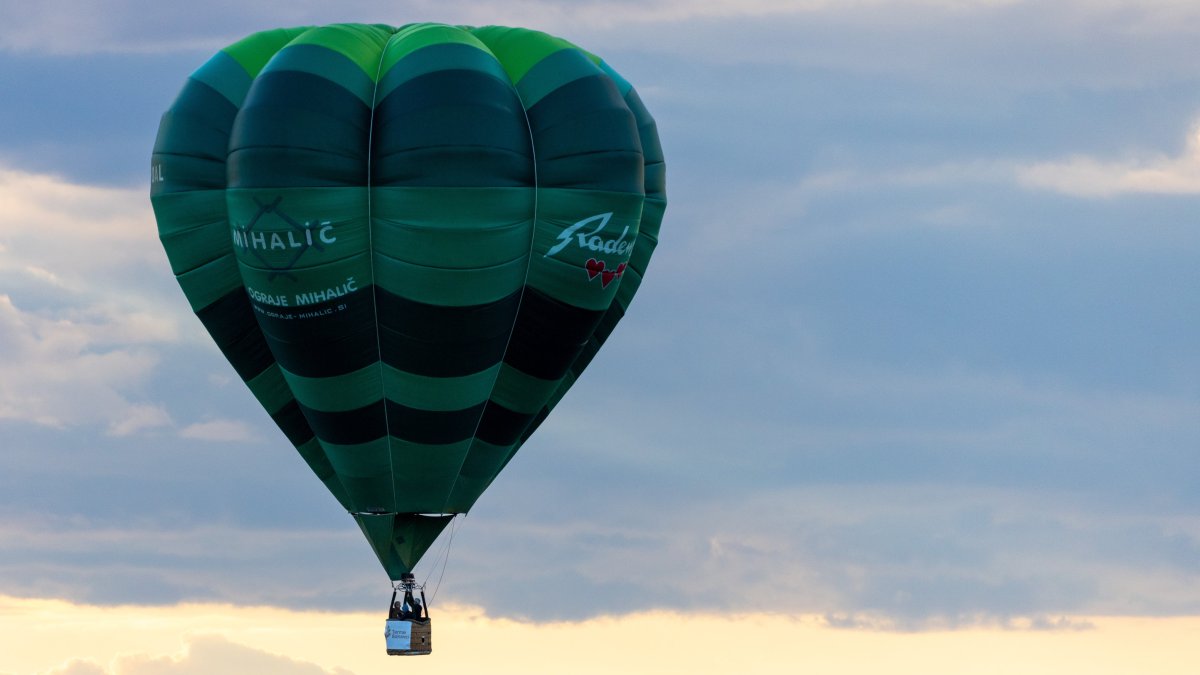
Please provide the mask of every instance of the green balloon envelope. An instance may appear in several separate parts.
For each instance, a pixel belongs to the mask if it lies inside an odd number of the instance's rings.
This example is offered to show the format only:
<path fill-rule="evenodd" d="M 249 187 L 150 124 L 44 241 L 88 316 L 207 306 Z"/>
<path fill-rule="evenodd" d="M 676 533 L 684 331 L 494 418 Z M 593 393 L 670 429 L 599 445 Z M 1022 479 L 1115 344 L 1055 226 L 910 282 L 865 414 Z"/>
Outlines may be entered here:
<path fill-rule="evenodd" d="M 217 53 L 191 76 L 161 122 L 152 158 L 151 198 L 164 250 L 192 308 L 232 366 L 322 482 L 356 520 L 392 580 L 411 570 L 454 514 L 466 513 L 589 363 L 624 314 L 653 254 L 666 201 L 664 163 L 655 123 L 628 82 L 600 59 L 555 36 L 520 28 L 414 24 L 401 27 L 342 24 L 259 32 Z"/>

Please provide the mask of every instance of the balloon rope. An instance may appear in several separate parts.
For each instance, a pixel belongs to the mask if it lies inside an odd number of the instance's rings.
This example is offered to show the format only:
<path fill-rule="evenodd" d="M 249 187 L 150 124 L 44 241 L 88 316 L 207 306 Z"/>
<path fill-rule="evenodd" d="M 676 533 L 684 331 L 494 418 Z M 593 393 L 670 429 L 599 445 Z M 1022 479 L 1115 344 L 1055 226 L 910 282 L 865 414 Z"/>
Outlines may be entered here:
<path fill-rule="evenodd" d="M 536 240 L 539 200 L 539 196 L 537 160 L 537 151 L 527 109 L 518 92 L 518 99 L 521 103 L 521 107 L 528 131 L 533 165 L 533 182 L 534 198 L 530 239 L 525 274 L 521 287 L 521 291 L 500 362 L 500 366 L 497 370 L 489 391 L 488 399 L 484 401 L 484 407 L 477 420 L 475 428 L 471 436 L 472 440 L 477 435 L 484 416 L 491 401 L 491 394 L 500 377 L 504 360 L 511 345 L 524 297 L 530 274 Z M 463 458 L 455 475 L 459 477 L 470 453 L 470 447 Z M 453 492 L 453 487 L 442 507 L 444 512 L 447 507 Z"/>
<path fill-rule="evenodd" d="M 442 561 L 441 570 L 436 584 L 431 596 L 431 601 L 435 600 L 448 564 L 450 549 L 456 532 L 457 514 L 450 520 L 450 534 L 438 557 Z M 432 574 L 432 570 L 426 577 L 422 584 L 422 589 L 428 582 L 429 578 Z"/>
<path fill-rule="evenodd" d="M 381 392 L 382 398 L 390 481 L 393 495 L 392 510 L 397 508 L 398 498 L 392 448 L 392 439 L 388 417 L 386 375 L 384 371 L 377 298 L 375 263 L 375 253 L 373 239 L 374 229 L 372 219 L 373 213 L 372 190 L 373 136 L 379 81 L 388 46 L 398 33 L 393 33 L 384 45 L 381 52 L 374 83 L 368 133 L 367 164 L 367 220 L 368 246 L 371 282 L 370 287 L 375 329 Z"/>

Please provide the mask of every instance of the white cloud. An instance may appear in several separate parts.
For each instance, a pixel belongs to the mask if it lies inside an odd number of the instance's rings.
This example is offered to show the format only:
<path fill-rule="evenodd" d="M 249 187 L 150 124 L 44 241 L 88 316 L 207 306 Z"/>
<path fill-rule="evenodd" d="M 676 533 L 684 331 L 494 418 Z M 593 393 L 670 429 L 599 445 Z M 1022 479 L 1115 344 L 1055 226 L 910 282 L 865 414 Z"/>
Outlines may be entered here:
<path fill-rule="evenodd" d="M 49 175 L 29 173 L 0 166 L 0 259 L 0 275 L 46 286 L 52 289 L 99 297 L 118 298 L 143 287 L 147 274 L 156 274 L 158 278 L 169 279 L 169 268 L 158 241 L 148 196 L 144 190 L 79 185 Z"/>
<path fill-rule="evenodd" d="M 559 673 L 579 675 L 746 671 L 761 675 L 803 672 L 855 674 L 953 673 L 967 675 L 1001 672 L 1070 672 L 1111 675 L 1139 672 L 1172 675 L 1194 672 L 1196 617 L 1130 618 L 1056 616 L 982 627 L 911 634 L 880 630 L 867 616 L 835 621 L 817 616 L 760 612 L 751 607 L 725 614 L 653 612 L 607 616 L 580 622 L 538 623 L 498 619 L 472 607 L 442 605 L 435 615 L 436 644 L 433 655 L 412 664 L 384 656 L 379 612 L 289 612 L 273 608 L 208 605 L 96 607 L 42 599 L 0 598 L 0 626 L 12 647 L 0 653 L 0 672 L 52 675 L 177 675 L 229 673 L 372 675 L 396 672 L 409 665 L 428 675 L 486 672 L 493 675 Z M 748 668 L 746 653 L 756 656 Z"/>
<path fill-rule="evenodd" d="M 1019 182 L 1028 187 L 1049 190 L 1073 196 L 1089 198 L 1102 198 L 1130 194 L 1200 194 L 1200 124 L 1190 134 L 1183 152 L 1176 156 L 1158 154 L 1116 160 L 1079 156 L 1020 167 L 1017 174 Z"/>
<path fill-rule="evenodd" d="M 145 430 L 171 426 L 172 421 L 170 416 L 163 407 L 156 405 L 134 404 L 129 406 L 123 418 L 111 422 L 109 426 L 109 434 L 115 436 L 129 436 Z"/>
<path fill-rule="evenodd" d="M 150 347 L 161 335 L 139 333 L 126 325 L 126 317 L 113 312 L 26 311 L 16 305 L 8 295 L 0 295 L 0 343 L 5 346 L 0 358 L 0 419 L 22 420 L 45 426 L 64 427 L 88 423 L 109 424 L 110 434 L 123 435 L 168 423 L 165 412 L 154 406 L 132 401 L 130 392 L 145 382 L 158 362 L 158 356 Z"/>
<path fill-rule="evenodd" d="M 180 430 L 179 435 L 185 438 L 221 442 L 243 442 L 255 440 L 259 438 L 258 434 L 245 422 L 240 420 L 216 419 L 192 424 Z"/>
<path fill-rule="evenodd" d="M 142 190 L 77 185 L 51 176 L 0 168 L 0 280 L 5 290 L 0 299 L 0 419 L 24 420 L 38 425 L 63 428 L 80 424 L 102 424 L 110 435 L 125 436 L 171 425 L 171 418 L 161 405 L 141 399 L 140 388 L 147 384 L 160 359 L 160 347 L 178 341 L 183 334 L 204 338 L 178 294 L 156 236 L 148 198 Z"/>
<path fill-rule="evenodd" d="M 339 668 L 328 670 L 317 665 L 258 650 L 231 642 L 219 636 L 202 636 L 191 639 L 185 653 L 180 655 L 156 657 L 139 656 L 123 657 L 112 671 L 112 675 L 210 675 L 214 673 L 254 673 L 258 675 L 331 675 L 349 672 Z"/>

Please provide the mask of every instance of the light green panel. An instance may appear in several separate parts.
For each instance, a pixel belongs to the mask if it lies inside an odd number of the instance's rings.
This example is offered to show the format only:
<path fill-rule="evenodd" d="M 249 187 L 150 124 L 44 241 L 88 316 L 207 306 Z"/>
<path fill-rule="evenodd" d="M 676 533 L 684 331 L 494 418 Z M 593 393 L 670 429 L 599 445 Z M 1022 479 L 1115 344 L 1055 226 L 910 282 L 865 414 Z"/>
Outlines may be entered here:
<path fill-rule="evenodd" d="M 303 316 L 307 308 L 323 303 L 361 293 L 370 293 L 371 281 L 371 270 L 368 255 L 364 253 L 358 256 L 330 263 L 319 268 L 308 269 L 301 275 L 290 275 L 277 270 L 240 266 L 242 280 L 255 306 L 271 307 L 280 314 L 308 318 Z"/>
<path fill-rule="evenodd" d="M 397 510 L 401 512 L 439 512 L 452 488 L 470 445 L 470 438 L 457 443 L 442 445 L 427 445 L 413 443 L 392 437 L 392 453 L 397 504 Z"/>
<path fill-rule="evenodd" d="M 309 44 L 321 46 L 341 54 L 357 65 L 360 70 L 374 82 L 378 73 L 381 55 L 393 32 L 376 25 L 350 24 L 335 24 L 311 29 L 290 42 L 292 45 Z"/>
<path fill-rule="evenodd" d="M 487 400 L 499 371 L 500 365 L 470 375 L 459 377 L 428 377 L 405 372 L 383 363 L 384 381 L 389 400 L 408 407 L 433 411 L 449 411 L 462 410 Z"/>
<path fill-rule="evenodd" d="M 472 505 L 506 462 L 512 448 L 508 446 L 499 446 L 476 439 L 472 444 L 449 499 L 446 512 L 467 512 Z"/>
<path fill-rule="evenodd" d="M 578 49 L 568 41 L 547 34 L 522 28 L 513 28 L 501 26 L 486 26 L 470 29 L 471 33 L 487 46 L 504 67 L 512 82 L 516 83 L 537 63 L 551 54 L 564 49 Z"/>
<path fill-rule="evenodd" d="M 241 65 L 231 56 L 224 52 L 218 52 L 198 70 L 192 74 L 191 78 L 206 85 L 219 93 L 234 106 L 240 108 L 253 80 Z"/>
<path fill-rule="evenodd" d="M 283 28 L 258 32 L 239 41 L 222 50 L 238 62 L 251 78 L 256 77 L 271 58 L 281 49 L 295 38 L 310 30 L 310 27 L 297 27 L 295 28 Z"/>
<path fill-rule="evenodd" d="M 502 265 L 473 269 L 451 269 L 415 265 L 376 255 L 376 281 L 379 286 L 399 296 L 428 304 L 447 306 L 470 306 L 493 302 L 519 291 L 524 283 L 526 275 L 526 257 Z"/>
<path fill-rule="evenodd" d="M 530 216 L 534 211 L 535 190 L 528 188 L 461 188 L 386 187 L 371 189 L 375 249 L 388 257 L 429 266 L 464 269 L 494 266 L 523 257 L 529 252 L 532 227 Z"/>
<path fill-rule="evenodd" d="M 226 255 L 214 261 L 178 276 L 177 280 L 193 311 L 197 312 L 215 302 L 234 290 L 241 288 L 243 284 L 236 260 L 233 255 Z"/>
<path fill-rule="evenodd" d="M 347 188 L 252 188 L 227 190 L 227 204 L 231 226 L 230 239 L 240 264 L 256 268 L 282 271 L 314 267 L 361 253 L 368 248 L 368 190 L 364 187 Z"/>
<path fill-rule="evenodd" d="M 558 381 L 539 379 L 504 363 L 501 375 L 496 382 L 496 386 L 491 395 L 491 400 L 515 412 L 526 414 L 534 414 L 541 410 L 544 402 L 559 385 Z"/>
<path fill-rule="evenodd" d="M 341 412 L 359 409 L 371 404 L 379 402 L 383 377 L 380 363 L 374 363 L 353 372 L 332 377 L 305 377 L 290 372 L 280 367 L 282 375 L 297 401 L 306 407 L 323 412 Z"/>
<path fill-rule="evenodd" d="M 302 458 L 318 478 L 333 495 L 343 508 L 351 510 L 353 506 L 344 487 L 329 462 L 319 440 L 314 437 L 308 441 L 295 447 Z"/>
<path fill-rule="evenodd" d="M 167 253 L 172 271 L 176 275 L 186 272 L 209 262 L 225 254 L 229 248 L 229 229 L 225 216 L 224 193 L 219 190 L 168 193 L 157 196 L 152 202 L 156 218 L 160 224 L 159 237 Z"/>
<path fill-rule="evenodd" d="M 398 52 L 414 46 L 407 42 L 394 40 L 389 44 L 385 57 L 376 100 L 381 101 L 398 86 L 412 79 L 433 72 L 458 69 L 489 73 L 502 82 L 509 83 L 508 76 L 487 48 L 467 33 L 458 31 L 466 40 L 452 40 L 440 43 L 424 43 L 398 56 Z M 394 68 L 402 60 L 404 68 Z"/>
<path fill-rule="evenodd" d="M 369 443 L 353 445 L 342 445 L 322 441 L 321 445 L 331 465 L 340 478 L 355 511 L 395 511 L 395 498 L 391 477 L 391 460 L 387 437 Z"/>
<path fill-rule="evenodd" d="M 245 382 L 248 388 L 268 413 L 273 415 L 293 400 L 294 396 L 283 376 L 281 368 L 276 363 L 272 365 L 251 379 Z"/>
<path fill-rule="evenodd" d="M 330 58 L 327 47 L 311 44 L 292 44 L 280 51 L 271 62 L 270 71 L 275 72 L 284 70 L 302 72 L 318 76 L 335 83 L 355 95 L 368 107 L 373 106 L 374 80 L 362 71 L 358 64 L 348 58 Z"/>
<path fill-rule="evenodd" d="M 526 109 L 533 107 L 544 97 L 559 88 L 575 80 L 596 75 L 603 72 L 579 50 L 562 50 L 567 53 L 555 53 L 549 58 L 544 59 L 527 71 L 516 84 L 522 102 Z"/>
<path fill-rule="evenodd" d="M 637 240 L 643 197 L 639 194 L 560 189 L 540 189 L 538 219 L 528 282 L 530 286 L 558 300 L 584 309 L 605 310 L 610 304 L 619 284 L 619 278 L 614 278 L 605 286 L 602 274 L 589 275 L 589 264 L 597 265 L 604 270 L 617 271 L 622 263 L 627 263 Z"/>
<path fill-rule="evenodd" d="M 594 55 L 589 55 L 600 69 L 608 75 L 616 84 L 620 94 L 624 99 L 633 88 L 631 84 L 622 76 L 605 62 Z"/>

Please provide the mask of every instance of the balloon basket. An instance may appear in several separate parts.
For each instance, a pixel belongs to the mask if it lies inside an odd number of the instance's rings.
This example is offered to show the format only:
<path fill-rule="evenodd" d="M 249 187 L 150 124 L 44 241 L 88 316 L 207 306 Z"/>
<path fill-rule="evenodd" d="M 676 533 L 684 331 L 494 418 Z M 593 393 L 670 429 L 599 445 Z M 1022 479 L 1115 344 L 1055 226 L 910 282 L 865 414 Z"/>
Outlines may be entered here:
<path fill-rule="evenodd" d="M 385 636 L 387 643 L 387 654 L 393 656 L 426 655 L 430 654 L 432 650 L 431 635 L 431 619 L 421 620 L 388 620 L 385 630 Z"/>
<path fill-rule="evenodd" d="M 386 651 L 388 655 L 401 656 L 430 654 L 432 650 L 431 633 L 431 623 L 423 586 L 417 583 L 412 573 L 404 573 L 394 587 L 385 628 Z M 397 602 L 397 596 L 403 590 L 403 598 Z M 419 592 L 420 600 L 415 600 L 414 591 Z"/>

